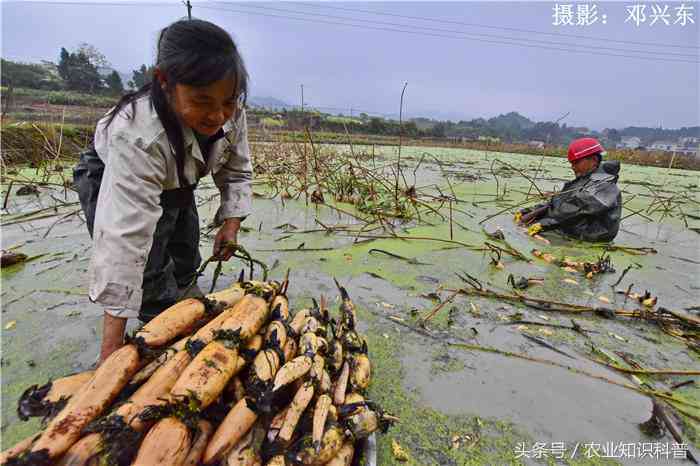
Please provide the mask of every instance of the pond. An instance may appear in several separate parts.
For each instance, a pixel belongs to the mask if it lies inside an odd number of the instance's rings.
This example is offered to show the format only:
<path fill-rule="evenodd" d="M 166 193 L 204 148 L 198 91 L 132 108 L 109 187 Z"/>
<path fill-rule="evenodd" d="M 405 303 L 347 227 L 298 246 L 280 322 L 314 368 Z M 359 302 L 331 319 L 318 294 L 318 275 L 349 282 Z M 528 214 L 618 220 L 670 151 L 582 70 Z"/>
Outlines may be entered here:
<path fill-rule="evenodd" d="M 623 317 L 608 319 L 587 311 L 575 314 L 532 308 L 504 299 L 452 293 L 450 289 L 469 288 L 455 273 L 470 274 L 491 291 L 513 295 L 507 276 L 543 279 L 522 292 L 531 297 L 586 307 L 635 310 L 645 307 L 622 293 L 628 289 L 657 297 L 659 306 L 696 316 L 700 295 L 698 234 L 700 230 L 698 172 L 623 165 L 619 182 L 625 204 L 622 227 L 613 245 L 627 247 L 607 252 L 616 272 L 587 277 L 531 255 L 534 249 L 579 261 L 596 261 L 605 252 L 602 248 L 546 234 L 547 242 L 531 238 L 512 219 L 516 205 L 535 200 L 526 196 L 557 189 L 572 176 L 566 159 L 439 148 L 407 147 L 401 148 L 402 189 L 415 186 L 418 199 L 453 199 L 429 203 L 435 210 L 419 207 L 420 219 L 391 220 L 392 227 L 362 231 L 366 214 L 325 194 L 326 205 L 277 197 L 264 181 L 273 175 L 264 172 L 256 180 L 254 210 L 238 240 L 257 258 L 269 264 L 272 278 L 280 278 L 290 269 L 290 301 L 297 310 L 323 294 L 337 300 L 334 277 L 347 288 L 358 307 L 362 330 L 367 337 L 374 372 L 369 396 L 402 420 L 379 440 L 379 464 L 394 464 L 391 443 L 396 440 L 409 454 L 411 464 L 600 463 L 659 463 L 636 455 L 600 458 L 603 444 L 674 444 L 669 433 L 658 439 L 646 436 L 638 426 L 651 417 L 651 398 L 622 384 L 638 387 L 632 378 L 593 361 L 607 355 L 623 365 L 631 360 L 646 369 L 698 370 L 700 357 L 685 340 L 668 334 L 646 319 Z M 2 448 L 6 448 L 40 428 L 38 421 L 20 422 L 15 415 L 16 400 L 28 386 L 91 367 L 98 355 L 102 311 L 86 298 L 91 241 L 76 206 L 76 195 L 57 186 L 41 186 L 39 195 L 16 196 L 16 181 L 2 216 L 2 249 L 15 248 L 34 260 L 2 270 Z M 333 146 L 315 149 L 338 152 L 337 157 L 361 157 L 364 165 L 391 175 L 399 155 L 396 147 Z M 216 188 L 203 182 L 197 193 L 204 233 L 218 205 Z M 484 234 L 501 229 L 508 244 L 529 260 L 502 255 L 496 268 L 485 242 L 505 246 Z M 679 406 L 697 419 L 700 414 L 700 387 L 691 383 L 673 391 L 673 396 L 690 404 Z M 639 375 L 637 380 L 663 391 L 691 377 Z M 700 448 L 699 425 L 690 416 L 679 416 L 686 440 Z M 560 367 L 457 345 L 486 347 L 558 363 Z M 242 264 L 227 263 L 216 289 L 234 280 Z M 202 257 L 211 255 L 212 234 L 202 237 Z M 36 177 L 36 170 L 23 168 L 10 178 Z M 423 327 L 419 321 L 440 303 L 445 303 Z M 213 266 L 199 282 L 203 289 L 211 285 Z M 550 450 L 544 457 L 542 443 Z"/>

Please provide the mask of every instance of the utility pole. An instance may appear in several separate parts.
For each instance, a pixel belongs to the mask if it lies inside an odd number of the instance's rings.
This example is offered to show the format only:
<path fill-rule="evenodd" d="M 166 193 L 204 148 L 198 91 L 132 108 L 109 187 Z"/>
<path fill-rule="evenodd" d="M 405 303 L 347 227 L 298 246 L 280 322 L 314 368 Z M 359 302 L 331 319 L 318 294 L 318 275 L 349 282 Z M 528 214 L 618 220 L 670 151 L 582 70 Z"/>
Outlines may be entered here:
<path fill-rule="evenodd" d="M 300 85 L 301 91 L 301 109 L 302 115 L 304 112 L 304 85 L 302 84 Z"/>
<path fill-rule="evenodd" d="M 305 123 L 304 114 L 304 85 L 302 84 L 300 85 L 301 89 L 301 113 L 302 127 L 303 127 Z"/>
<path fill-rule="evenodd" d="M 185 0 L 187 1 L 183 1 L 183 3 L 187 8 L 188 16 L 188 20 L 190 20 L 192 19 L 191 14 L 192 4 L 191 6 L 190 0 Z"/>

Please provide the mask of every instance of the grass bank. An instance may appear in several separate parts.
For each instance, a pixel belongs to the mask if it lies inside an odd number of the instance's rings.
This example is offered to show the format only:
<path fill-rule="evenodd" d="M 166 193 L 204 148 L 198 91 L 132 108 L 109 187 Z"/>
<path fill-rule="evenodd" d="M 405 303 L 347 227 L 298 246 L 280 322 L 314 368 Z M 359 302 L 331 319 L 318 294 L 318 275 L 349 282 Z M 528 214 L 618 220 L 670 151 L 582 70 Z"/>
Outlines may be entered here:
<path fill-rule="evenodd" d="M 75 158 L 80 151 L 91 143 L 94 133 L 94 125 L 22 121 L 5 118 L 0 123 L 0 136 L 3 142 L 2 153 L 3 160 L 5 164 L 26 163 L 35 163 L 46 159 L 47 152 L 55 156 L 55 151 L 60 148 L 61 157 Z M 401 141 L 404 146 L 427 147 L 439 147 L 505 153 L 512 153 L 561 158 L 566 157 L 566 149 L 562 147 L 533 148 L 525 144 L 516 144 L 481 142 L 457 142 L 436 138 L 423 138 L 419 139 L 405 139 Z M 612 149 L 607 151 L 607 160 L 618 160 L 625 164 L 661 167 L 669 167 L 692 170 L 700 170 L 700 158 L 657 151 L 620 150 Z M 325 132 L 311 132 L 312 142 L 322 144 L 346 144 L 373 146 L 398 146 L 399 137 L 364 134 L 349 134 Z M 308 142 L 308 136 L 302 131 L 271 130 L 251 126 L 249 136 L 251 142 L 299 143 Z"/>

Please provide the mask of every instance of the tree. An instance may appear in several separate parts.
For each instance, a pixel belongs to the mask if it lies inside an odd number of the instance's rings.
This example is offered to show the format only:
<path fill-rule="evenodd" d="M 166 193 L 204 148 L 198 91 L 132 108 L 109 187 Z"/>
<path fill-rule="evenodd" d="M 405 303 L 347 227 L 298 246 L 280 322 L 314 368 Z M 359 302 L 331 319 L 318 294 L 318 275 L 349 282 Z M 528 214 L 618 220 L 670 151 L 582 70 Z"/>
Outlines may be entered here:
<path fill-rule="evenodd" d="M 90 44 L 86 43 L 82 43 L 78 45 L 77 53 L 83 53 L 89 60 L 91 64 L 98 68 L 106 68 L 111 66 L 105 55 L 100 52 L 97 48 Z"/>
<path fill-rule="evenodd" d="M 386 123 L 380 118 L 374 117 L 370 119 L 368 127 L 368 132 L 375 134 L 384 134 L 387 128 Z"/>
<path fill-rule="evenodd" d="M 57 67 L 59 74 L 64 81 L 67 82 L 70 74 L 71 60 L 71 56 L 69 52 L 63 47 L 62 47 L 60 52 L 59 63 Z"/>
<path fill-rule="evenodd" d="M 446 126 L 444 122 L 437 122 L 432 128 L 430 131 L 431 136 L 438 138 L 440 138 L 445 137 L 446 133 Z"/>
<path fill-rule="evenodd" d="M 108 88 L 108 92 L 113 95 L 121 95 L 124 91 L 124 87 L 120 76 L 117 71 L 113 71 L 105 80 Z"/>
<path fill-rule="evenodd" d="M 413 137 L 417 136 L 420 132 L 415 122 L 413 121 L 408 121 L 410 122 L 403 123 L 403 130 L 404 134 L 408 136 Z"/>
<path fill-rule="evenodd" d="M 97 70 L 96 66 L 90 62 L 90 58 L 82 52 L 70 53 L 64 48 L 62 48 L 58 68 L 59 73 L 65 82 L 68 89 L 92 93 L 98 90 L 102 87 L 102 79 Z"/>
<path fill-rule="evenodd" d="M 618 130 L 616 129 L 610 129 L 607 133 L 607 138 L 611 141 L 616 143 L 621 141 L 621 136 Z"/>
<path fill-rule="evenodd" d="M 2 86 L 13 87 L 19 87 L 55 90 L 60 89 L 60 83 L 51 73 L 46 67 L 38 64 L 28 64 L 10 61 L 1 59 L 2 74 L 0 75 Z"/>
<path fill-rule="evenodd" d="M 140 68 L 132 71 L 132 80 L 128 81 L 128 86 L 133 89 L 139 89 L 148 83 L 152 82 L 153 72 L 155 67 L 153 66 L 148 67 L 143 63 Z"/>
<path fill-rule="evenodd" d="M 78 54 L 74 54 L 74 66 L 72 76 L 72 80 L 68 82 L 69 88 L 82 91 L 86 91 L 92 93 L 98 90 L 102 87 L 102 79 L 97 70 L 96 66 L 91 63 L 89 57 L 81 52 L 76 53 Z"/>

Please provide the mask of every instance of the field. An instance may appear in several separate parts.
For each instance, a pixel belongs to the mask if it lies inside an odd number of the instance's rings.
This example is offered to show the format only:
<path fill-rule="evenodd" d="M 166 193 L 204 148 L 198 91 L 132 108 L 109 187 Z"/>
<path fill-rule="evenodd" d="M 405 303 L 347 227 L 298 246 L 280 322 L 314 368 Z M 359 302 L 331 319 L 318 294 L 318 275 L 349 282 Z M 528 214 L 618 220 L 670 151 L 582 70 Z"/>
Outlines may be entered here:
<path fill-rule="evenodd" d="M 675 444 L 668 431 L 654 439 L 639 428 L 651 417 L 653 397 L 671 413 L 690 449 L 700 449 L 700 388 L 696 383 L 670 388 L 692 378 L 688 375 L 648 374 L 645 370 L 698 371 L 698 327 L 686 324 L 698 319 L 700 255 L 697 245 L 700 229 L 698 172 L 623 164 L 619 181 L 625 203 L 622 228 L 612 247 L 574 242 L 550 233 L 545 241 L 531 238 L 511 220 L 518 206 L 533 204 L 542 194 L 559 188 L 571 175 L 566 159 L 448 148 L 406 147 L 398 147 L 259 143 L 254 145 L 256 172 L 254 209 L 239 240 L 255 257 L 269 265 L 272 278 L 281 278 L 289 268 L 296 308 L 321 294 L 336 296 L 334 277 L 346 287 L 357 304 L 374 366 L 370 397 L 402 420 L 379 441 L 379 465 L 396 464 L 391 448 L 393 439 L 410 453 L 409 464 L 430 465 L 563 463 L 568 464 L 657 464 L 658 460 L 636 457 L 600 458 L 591 444 Z M 2 444 L 3 449 L 39 428 L 38 422 L 20 423 L 15 414 L 16 401 L 26 387 L 58 376 L 89 368 L 98 356 L 101 311 L 86 295 L 91 244 L 73 192 L 64 185 L 74 161 L 56 157 L 32 169 L 22 164 L 3 167 L 2 248 L 28 254 L 30 261 L 2 270 L 3 333 Z M 615 271 L 588 277 L 534 256 L 534 248 L 570 260 L 595 262 L 607 253 Z M 197 191 L 203 228 L 202 257 L 211 255 L 212 233 L 207 227 L 219 203 L 213 184 L 204 182 Z M 527 457 L 538 441 L 551 447 L 563 442 L 563 457 Z M 508 276 L 544 279 L 524 290 L 513 290 Z M 234 279 L 243 264 L 228 262 L 216 288 Z M 649 309 L 625 294 L 648 292 L 659 301 Z M 38 187 L 38 193 L 20 197 L 16 190 L 25 184 Z M 211 284 L 213 268 L 199 281 L 203 289 Z M 462 280 L 467 274 L 478 281 L 479 290 Z M 652 312 L 663 307 L 682 317 Z M 622 371 L 638 365 L 634 377 Z M 500 228 L 502 239 L 489 237 Z"/>
<path fill-rule="evenodd" d="M 399 137 L 398 122 L 393 120 L 383 120 L 384 130 L 372 130 L 362 119 L 309 111 L 304 118 L 300 112 L 293 112 L 288 115 L 265 108 L 251 107 L 248 112 L 249 137 L 251 141 L 268 142 L 307 142 L 307 134 L 303 128 L 305 123 L 310 125 L 314 143 L 335 144 L 360 144 L 397 146 L 400 142 L 408 146 L 455 148 L 498 152 L 565 157 L 567 148 L 562 145 L 552 144 L 542 148 L 529 145 L 526 140 L 507 142 L 494 138 L 471 139 L 429 136 L 425 134 L 408 137 L 404 126 L 404 137 Z M 51 91 L 16 87 L 10 94 L 7 88 L 0 88 L 2 112 L 0 127 L 4 141 L 15 145 L 16 124 L 24 127 L 19 147 L 25 147 L 27 139 L 37 139 L 43 144 L 42 137 L 31 130 L 31 124 L 57 133 L 62 128 L 79 128 L 80 132 L 89 133 L 94 130 L 95 124 L 116 102 L 116 98 L 103 95 L 93 95 L 72 91 Z M 611 144 L 605 144 L 610 159 L 619 160 L 627 164 L 700 170 L 700 157 L 653 150 L 614 149 Z"/>

